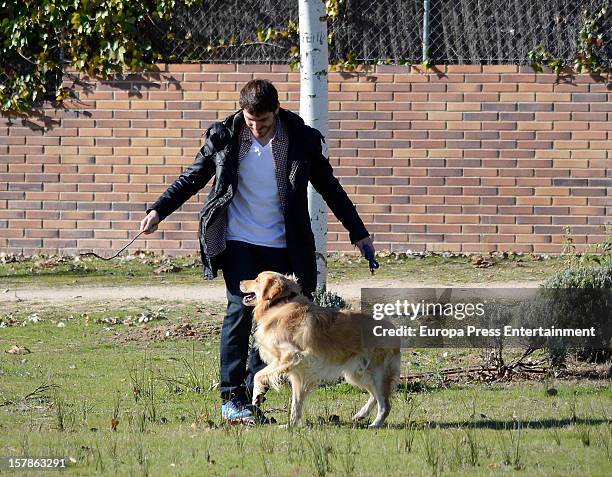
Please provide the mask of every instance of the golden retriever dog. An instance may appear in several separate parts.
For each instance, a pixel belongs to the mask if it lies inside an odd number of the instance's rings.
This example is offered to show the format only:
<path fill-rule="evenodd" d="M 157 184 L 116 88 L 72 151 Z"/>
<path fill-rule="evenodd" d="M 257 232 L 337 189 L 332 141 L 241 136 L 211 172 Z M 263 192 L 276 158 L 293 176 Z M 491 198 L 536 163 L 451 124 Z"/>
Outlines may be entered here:
<path fill-rule="evenodd" d="M 295 277 L 267 271 L 260 273 L 255 280 L 245 280 L 240 283 L 241 292 L 245 293 L 243 304 L 254 307 L 253 315 L 257 324 L 255 338 L 261 357 L 267 365 L 254 376 L 253 404 L 258 405 L 262 402 L 266 391 L 271 386 L 278 390 L 283 376 L 287 376 L 292 386 L 292 400 L 289 426 L 297 425 L 301 417 L 305 398 L 322 382 L 335 380 L 342 376 L 350 383 L 369 392 L 369 400 L 353 417 L 353 421 L 365 418 L 377 403 L 379 413 L 369 427 L 377 428 L 382 426 L 390 411 L 390 397 L 400 379 L 400 354 L 399 341 L 390 348 L 363 348 L 361 331 L 371 325 L 371 317 L 362 313 L 319 307 L 303 295 Z"/>

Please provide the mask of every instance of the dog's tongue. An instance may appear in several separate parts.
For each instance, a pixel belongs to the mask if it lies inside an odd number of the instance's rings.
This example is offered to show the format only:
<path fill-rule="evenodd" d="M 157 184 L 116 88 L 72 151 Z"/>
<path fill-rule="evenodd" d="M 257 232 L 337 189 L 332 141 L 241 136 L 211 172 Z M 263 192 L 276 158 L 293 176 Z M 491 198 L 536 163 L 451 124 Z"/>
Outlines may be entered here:
<path fill-rule="evenodd" d="M 255 293 L 253 293 L 252 292 L 244 295 L 243 300 L 243 304 L 247 305 L 251 303 L 256 297 Z"/>

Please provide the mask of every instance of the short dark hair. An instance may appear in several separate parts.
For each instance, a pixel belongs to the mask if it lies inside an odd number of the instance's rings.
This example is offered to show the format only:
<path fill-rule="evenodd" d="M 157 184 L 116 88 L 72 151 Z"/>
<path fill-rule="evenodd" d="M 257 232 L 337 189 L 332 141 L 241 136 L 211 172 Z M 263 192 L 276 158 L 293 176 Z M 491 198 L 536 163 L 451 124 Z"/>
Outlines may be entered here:
<path fill-rule="evenodd" d="M 239 102 L 240 108 L 251 114 L 257 115 L 269 112 L 275 112 L 279 104 L 277 91 L 270 81 L 259 79 L 253 79 L 246 83 L 246 85 L 241 89 Z"/>

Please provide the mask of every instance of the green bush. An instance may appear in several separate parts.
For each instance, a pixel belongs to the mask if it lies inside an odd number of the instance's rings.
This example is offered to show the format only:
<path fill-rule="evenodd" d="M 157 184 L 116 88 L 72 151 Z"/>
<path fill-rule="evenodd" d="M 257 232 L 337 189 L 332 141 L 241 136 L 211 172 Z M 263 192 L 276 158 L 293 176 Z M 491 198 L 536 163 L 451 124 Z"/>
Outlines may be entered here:
<path fill-rule="evenodd" d="M 313 294 L 313 301 L 318 305 L 323 307 L 332 308 L 336 308 L 341 309 L 347 307 L 345 300 L 340 296 L 333 292 L 324 291 L 321 289 L 317 289 Z"/>
<path fill-rule="evenodd" d="M 612 259 L 599 267 L 586 267 L 582 266 L 573 268 L 568 268 L 556 273 L 547 280 L 543 285 L 544 288 L 612 288 Z"/>
<path fill-rule="evenodd" d="M 581 302 L 577 302 L 574 294 L 561 292 L 561 289 L 612 289 L 612 260 L 608 260 L 598 267 L 581 266 L 569 267 L 554 274 L 543 284 L 543 288 L 551 290 L 554 294 L 550 297 L 553 302 L 549 304 L 560 312 L 566 327 L 576 326 L 581 327 L 580 322 L 586 318 L 580 315 L 586 309 L 591 311 L 598 310 L 597 316 L 603 316 L 610 307 L 609 298 L 606 294 L 585 295 L 580 297 Z M 587 339 L 585 347 L 576 349 L 576 356 L 580 359 L 592 362 L 601 362 L 610 358 L 612 354 L 609 345 L 601 348 L 601 341 Z M 547 347 L 552 363 L 556 366 L 563 365 L 569 348 L 560 341 L 551 341 Z M 601 329 L 607 326 L 609 319 L 604 318 L 604 322 L 588 323 L 597 325 Z"/>

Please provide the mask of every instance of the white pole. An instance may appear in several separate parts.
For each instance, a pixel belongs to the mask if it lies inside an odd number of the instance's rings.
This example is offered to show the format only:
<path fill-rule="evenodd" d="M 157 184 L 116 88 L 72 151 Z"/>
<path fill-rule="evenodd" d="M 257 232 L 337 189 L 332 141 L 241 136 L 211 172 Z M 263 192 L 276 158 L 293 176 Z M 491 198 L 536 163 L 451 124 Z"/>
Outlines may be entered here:
<path fill-rule="evenodd" d="M 328 128 L 328 57 L 327 26 L 325 2 L 321 0 L 299 0 L 300 61 L 301 78 L 300 83 L 300 115 L 308 125 L 319 130 L 323 136 L 327 138 Z M 325 291 L 327 272 L 326 268 L 327 214 L 327 207 L 321 197 L 309 183 L 308 192 L 309 210 L 311 225 L 315 240 L 317 268 L 317 288 Z M 327 141 L 323 145 L 323 154 L 327 158 L 328 148 Z"/>
<path fill-rule="evenodd" d="M 424 0 L 423 28 L 422 45 L 422 62 L 426 63 L 430 56 L 429 49 L 429 24 L 430 4 L 430 0 Z"/>

